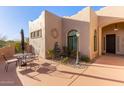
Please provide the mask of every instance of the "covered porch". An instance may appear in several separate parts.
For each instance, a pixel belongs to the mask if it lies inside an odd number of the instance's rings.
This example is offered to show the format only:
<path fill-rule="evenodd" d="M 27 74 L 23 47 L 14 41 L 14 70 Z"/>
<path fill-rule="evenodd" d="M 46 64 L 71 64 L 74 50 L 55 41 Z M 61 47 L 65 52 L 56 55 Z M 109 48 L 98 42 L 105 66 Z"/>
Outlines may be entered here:
<path fill-rule="evenodd" d="M 105 19 L 105 21 L 99 20 L 100 24 L 98 28 L 99 28 L 99 36 L 98 40 L 99 44 L 98 43 L 99 47 L 99 56 L 103 55 L 104 54 L 111 54 L 120 55 L 124 55 L 124 20 L 123 18 L 113 17 L 109 17 L 107 16 L 103 19 Z M 101 20 L 103 17 L 100 17 Z"/>
<path fill-rule="evenodd" d="M 116 67 L 120 67 L 124 68 L 124 56 L 112 54 L 105 54 L 107 55 L 103 55 L 98 58 L 97 59 L 94 64 L 98 64 L 103 65 Z"/>

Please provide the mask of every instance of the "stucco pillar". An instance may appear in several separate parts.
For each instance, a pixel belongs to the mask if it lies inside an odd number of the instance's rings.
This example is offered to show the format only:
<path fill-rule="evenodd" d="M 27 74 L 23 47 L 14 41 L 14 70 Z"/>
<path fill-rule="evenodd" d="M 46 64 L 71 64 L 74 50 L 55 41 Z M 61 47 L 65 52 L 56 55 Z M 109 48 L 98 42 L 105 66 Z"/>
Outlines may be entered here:
<path fill-rule="evenodd" d="M 99 28 L 99 56 L 102 55 L 102 28 Z"/>

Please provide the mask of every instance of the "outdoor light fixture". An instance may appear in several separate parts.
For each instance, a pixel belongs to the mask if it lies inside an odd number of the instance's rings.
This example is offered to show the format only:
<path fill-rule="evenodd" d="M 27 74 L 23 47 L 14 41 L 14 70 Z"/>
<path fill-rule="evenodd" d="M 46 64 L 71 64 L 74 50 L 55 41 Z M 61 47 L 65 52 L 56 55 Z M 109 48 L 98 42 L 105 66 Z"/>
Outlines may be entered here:
<path fill-rule="evenodd" d="M 77 32 L 76 35 L 78 37 L 81 35 Z"/>
<path fill-rule="evenodd" d="M 115 26 L 114 31 L 117 31 L 118 30 L 117 25 L 116 23 Z"/>

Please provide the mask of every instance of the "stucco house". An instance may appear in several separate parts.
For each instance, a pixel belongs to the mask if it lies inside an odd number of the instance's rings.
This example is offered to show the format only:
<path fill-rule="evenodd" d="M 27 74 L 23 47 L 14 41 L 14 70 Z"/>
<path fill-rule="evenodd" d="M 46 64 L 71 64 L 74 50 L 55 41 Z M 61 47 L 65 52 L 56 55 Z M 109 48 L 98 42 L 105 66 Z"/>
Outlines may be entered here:
<path fill-rule="evenodd" d="M 92 59 L 103 54 L 109 53 L 121 55 L 124 55 L 124 7 L 122 6 L 108 6 L 110 7 L 105 7 L 97 11 L 93 11 L 91 7 L 87 7 L 75 14 L 76 15 L 60 17 L 54 14 L 47 11 L 43 11 L 40 16 L 36 20 L 32 21 L 29 22 L 29 40 L 30 44 L 34 49 L 35 53 L 39 54 L 41 57 L 46 58 L 47 56 L 47 52 L 49 49 L 53 49 L 55 42 L 59 42 L 58 43 L 61 48 L 64 46 L 66 46 L 73 50 L 77 48 L 77 44 L 78 44 L 79 50 L 82 55 L 86 55 L 91 59 Z M 80 36 L 78 40 L 76 35 L 78 32 Z"/>

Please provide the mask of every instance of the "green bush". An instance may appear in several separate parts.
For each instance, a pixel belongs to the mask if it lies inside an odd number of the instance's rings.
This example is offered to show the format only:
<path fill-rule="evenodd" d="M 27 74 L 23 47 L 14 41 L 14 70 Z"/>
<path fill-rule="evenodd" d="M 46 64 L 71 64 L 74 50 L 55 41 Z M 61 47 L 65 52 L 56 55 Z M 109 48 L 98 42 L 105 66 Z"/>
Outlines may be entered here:
<path fill-rule="evenodd" d="M 67 64 L 69 60 L 69 57 L 66 57 L 62 59 L 61 63 Z"/>
<path fill-rule="evenodd" d="M 80 58 L 80 60 L 86 62 L 90 62 L 90 58 L 88 56 L 84 55 L 83 54 Z"/>
<path fill-rule="evenodd" d="M 6 47 L 6 41 L 2 40 L 0 40 L 0 48 L 4 47 L 5 45 Z"/>
<path fill-rule="evenodd" d="M 15 49 L 16 53 L 22 53 L 21 44 L 21 42 L 19 41 L 14 41 L 13 44 L 15 45 Z M 26 41 L 24 45 L 25 45 L 25 50 L 27 53 L 26 46 L 29 45 Z M 11 44 L 12 44 L 12 43 L 11 42 Z"/>
<path fill-rule="evenodd" d="M 70 52 L 70 54 L 71 52 L 70 57 L 75 58 L 76 58 L 77 54 L 77 52 L 78 51 L 74 50 Z M 80 57 L 80 52 L 78 52 L 78 56 Z"/>
<path fill-rule="evenodd" d="M 67 57 L 69 52 L 68 47 L 64 46 L 63 46 L 62 49 L 62 55 L 66 57 L 66 55 Z"/>
<path fill-rule="evenodd" d="M 16 53 L 21 53 L 22 52 L 21 47 L 21 43 L 19 42 L 15 42 L 15 49 Z"/>
<path fill-rule="evenodd" d="M 54 55 L 54 50 L 50 49 L 49 49 L 47 53 L 48 53 L 49 58 L 53 59 L 55 54 Z"/>

